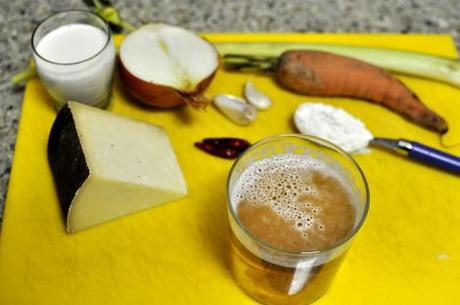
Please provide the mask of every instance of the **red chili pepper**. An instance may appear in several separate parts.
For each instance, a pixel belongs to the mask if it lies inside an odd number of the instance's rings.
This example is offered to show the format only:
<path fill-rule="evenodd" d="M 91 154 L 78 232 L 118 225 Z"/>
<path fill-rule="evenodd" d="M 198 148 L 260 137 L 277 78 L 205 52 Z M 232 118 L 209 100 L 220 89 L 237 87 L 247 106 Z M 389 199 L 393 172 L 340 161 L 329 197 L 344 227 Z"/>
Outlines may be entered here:
<path fill-rule="evenodd" d="M 206 144 L 212 144 L 218 146 L 232 148 L 234 148 L 240 151 L 243 151 L 247 149 L 250 145 L 251 144 L 247 141 L 242 139 L 236 138 L 207 138 L 202 141 L 202 142 Z"/>
<path fill-rule="evenodd" d="M 228 159 L 232 159 L 237 158 L 240 153 L 239 151 L 233 148 L 226 148 L 217 146 L 212 144 L 196 142 L 195 145 L 198 148 L 212 155 Z"/>
<path fill-rule="evenodd" d="M 196 142 L 195 145 L 198 148 L 212 155 L 228 159 L 232 159 L 236 158 L 251 145 L 246 140 L 235 138 L 207 138 L 200 142 Z"/>

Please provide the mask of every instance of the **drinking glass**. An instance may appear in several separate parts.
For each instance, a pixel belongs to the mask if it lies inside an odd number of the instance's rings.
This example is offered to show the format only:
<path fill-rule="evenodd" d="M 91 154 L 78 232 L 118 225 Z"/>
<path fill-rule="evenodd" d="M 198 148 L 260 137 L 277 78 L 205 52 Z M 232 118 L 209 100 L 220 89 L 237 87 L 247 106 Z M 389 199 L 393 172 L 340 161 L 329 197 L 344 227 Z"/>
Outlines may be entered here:
<path fill-rule="evenodd" d="M 255 299 L 266 304 L 309 304 L 323 295 L 327 290 L 348 250 L 353 239 L 365 220 L 369 205 L 369 195 L 367 183 L 363 173 L 356 162 L 345 152 L 338 147 L 322 139 L 311 136 L 289 134 L 275 136 L 264 139 L 250 147 L 234 164 L 230 172 L 227 183 L 227 206 L 230 228 L 230 250 L 232 270 L 236 282 L 244 291 Z M 353 228 L 350 233 L 328 248 L 320 251 L 291 251 L 278 248 L 254 236 L 242 223 L 238 218 L 236 208 L 236 202 L 232 202 L 233 195 L 238 181 L 246 169 L 256 162 L 276 155 L 290 153 L 301 157 L 317 159 L 325 163 L 336 173 L 352 192 L 355 200 L 355 216 Z"/>
<path fill-rule="evenodd" d="M 106 108 L 110 102 L 112 82 L 115 58 L 115 49 L 109 25 L 99 16 L 89 11 L 79 10 L 71 10 L 58 13 L 47 18 L 38 25 L 33 32 L 31 40 L 33 55 L 39 77 L 45 86 L 48 92 L 55 102 L 55 106 L 58 110 L 68 101 L 75 101 L 102 108 Z M 78 24 L 93 26 L 102 31 L 104 40 L 101 48 L 83 58 L 71 62 L 67 61 L 64 62 L 54 61 L 49 55 L 39 51 L 37 47 L 45 36 L 58 28 Z M 80 36 L 78 37 L 73 33 L 69 31 L 66 35 L 70 35 L 71 39 L 85 39 Z M 77 48 L 70 51 L 74 52 L 82 51 Z M 54 53 L 60 51 L 55 49 Z"/>

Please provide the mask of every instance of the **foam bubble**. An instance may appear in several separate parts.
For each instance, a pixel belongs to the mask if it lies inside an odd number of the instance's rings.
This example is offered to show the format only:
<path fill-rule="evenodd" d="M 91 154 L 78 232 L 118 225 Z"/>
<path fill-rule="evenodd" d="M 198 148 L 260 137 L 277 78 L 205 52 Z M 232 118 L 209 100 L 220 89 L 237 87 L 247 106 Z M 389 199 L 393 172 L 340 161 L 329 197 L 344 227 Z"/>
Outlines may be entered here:
<path fill-rule="evenodd" d="M 298 155 L 290 153 L 280 154 L 255 162 L 245 170 L 236 184 L 231 199 L 232 205 L 236 211 L 237 205 L 241 200 L 249 201 L 257 205 L 269 205 L 273 211 L 283 218 L 294 223 L 294 229 L 302 233 L 303 236 L 314 227 L 323 230 L 325 226 L 317 221 L 316 217 L 321 209 L 312 202 L 306 202 L 304 198 L 321 196 L 312 182 L 313 174 L 314 170 L 319 171 L 326 175 L 336 175 L 330 167 L 322 161 L 308 157 L 304 155 Z"/>

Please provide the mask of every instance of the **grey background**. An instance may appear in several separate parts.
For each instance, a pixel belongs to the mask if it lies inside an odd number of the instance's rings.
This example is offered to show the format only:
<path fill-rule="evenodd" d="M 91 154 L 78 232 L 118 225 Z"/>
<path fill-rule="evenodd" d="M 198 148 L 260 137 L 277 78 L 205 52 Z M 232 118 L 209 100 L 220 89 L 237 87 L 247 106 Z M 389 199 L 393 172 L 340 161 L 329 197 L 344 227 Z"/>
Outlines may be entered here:
<path fill-rule="evenodd" d="M 347 32 L 450 33 L 460 46 L 460 0 L 383 0 L 379 1 L 363 0 L 307 0 L 249 1 L 245 0 L 229 1 L 196 0 L 180 1 L 165 0 L 153 1 L 112 1 L 126 20 L 136 25 L 150 21 L 159 21 L 181 26 L 195 31 L 218 32 Z M 0 170 L 0 223 L 3 208 L 15 144 L 18 122 L 24 90 L 23 85 L 15 88 L 9 84 L 10 76 L 26 67 L 30 56 L 29 41 L 32 30 L 38 22 L 48 16 L 61 10 L 85 7 L 81 0 L 20 0 L 16 1 L 0 0 Z"/>

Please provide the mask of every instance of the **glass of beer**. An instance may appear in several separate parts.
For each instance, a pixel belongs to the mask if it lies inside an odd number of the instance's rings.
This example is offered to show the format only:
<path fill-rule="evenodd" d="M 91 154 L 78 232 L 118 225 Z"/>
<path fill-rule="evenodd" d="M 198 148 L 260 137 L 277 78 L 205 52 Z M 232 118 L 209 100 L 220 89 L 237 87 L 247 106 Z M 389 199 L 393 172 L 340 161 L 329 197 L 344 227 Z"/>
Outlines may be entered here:
<path fill-rule="evenodd" d="M 253 145 L 234 163 L 227 180 L 228 212 L 229 216 L 232 271 L 237 283 L 248 295 L 265 304 L 308 304 L 316 300 L 326 292 L 349 248 L 352 240 L 364 222 L 369 206 L 369 195 L 367 183 L 362 171 L 354 160 L 345 152 L 334 145 L 315 136 L 294 135 L 279 135 L 264 139 Z"/>

